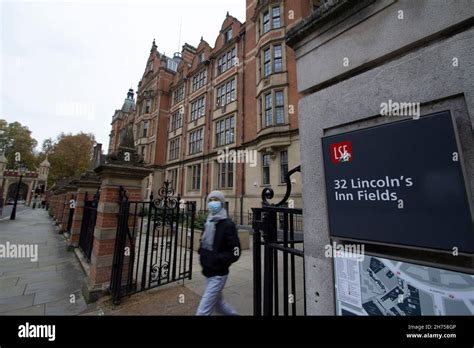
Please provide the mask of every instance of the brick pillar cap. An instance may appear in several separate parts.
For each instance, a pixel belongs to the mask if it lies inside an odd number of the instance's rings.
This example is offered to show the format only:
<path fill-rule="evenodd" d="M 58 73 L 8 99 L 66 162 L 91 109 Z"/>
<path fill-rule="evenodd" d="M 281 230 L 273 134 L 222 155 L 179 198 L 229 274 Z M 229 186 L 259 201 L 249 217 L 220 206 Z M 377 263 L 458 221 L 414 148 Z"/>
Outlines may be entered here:
<path fill-rule="evenodd" d="M 95 172 L 103 179 L 105 177 L 115 177 L 131 179 L 142 179 L 148 176 L 154 170 L 148 168 L 131 166 L 127 166 L 115 164 L 105 164 L 95 168 Z"/>

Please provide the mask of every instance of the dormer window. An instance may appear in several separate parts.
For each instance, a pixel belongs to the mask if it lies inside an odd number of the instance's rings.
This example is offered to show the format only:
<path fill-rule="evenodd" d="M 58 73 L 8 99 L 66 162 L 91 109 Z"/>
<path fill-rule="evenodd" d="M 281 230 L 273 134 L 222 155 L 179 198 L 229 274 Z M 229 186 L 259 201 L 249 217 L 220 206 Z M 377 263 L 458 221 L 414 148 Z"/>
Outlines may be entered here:
<path fill-rule="evenodd" d="M 232 28 L 228 29 L 225 33 L 225 43 L 229 42 L 230 41 L 231 41 L 233 35 Z"/>
<path fill-rule="evenodd" d="M 167 68 L 175 72 L 177 71 L 178 63 L 172 60 L 173 59 L 168 59 L 167 62 Z"/>
<path fill-rule="evenodd" d="M 205 56 L 204 57 L 204 52 L 201 52 L 198 57 L 198 62 L 200 63 L 204 62 Z"/>

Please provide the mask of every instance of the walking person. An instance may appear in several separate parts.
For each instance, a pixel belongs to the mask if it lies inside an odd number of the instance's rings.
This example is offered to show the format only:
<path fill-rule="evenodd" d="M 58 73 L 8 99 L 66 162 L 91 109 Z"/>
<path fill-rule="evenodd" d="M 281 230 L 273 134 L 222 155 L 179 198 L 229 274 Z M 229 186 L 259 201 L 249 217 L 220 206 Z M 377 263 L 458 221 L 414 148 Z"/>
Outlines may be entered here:
<path fill-rule="evenodd" d="M 202 272 L 206 279 L 206 285 L 204 293 L 197 310 L 196 315 L 211 315 L 215 309 L 218 312 L 225 315 L 238 315 L 235 309 L 224 301 L 222 292 L 228 277 L 230 265 L 238 260 L 240 256 L 240 243 L 235 225 L 228 217 L 225 207 L 225 198 L 223 193 L 219 191 L 212 191 L 208 196 L 207 201 L 207 205 L 209 213 L 204 229 L 199 250 Z"/>

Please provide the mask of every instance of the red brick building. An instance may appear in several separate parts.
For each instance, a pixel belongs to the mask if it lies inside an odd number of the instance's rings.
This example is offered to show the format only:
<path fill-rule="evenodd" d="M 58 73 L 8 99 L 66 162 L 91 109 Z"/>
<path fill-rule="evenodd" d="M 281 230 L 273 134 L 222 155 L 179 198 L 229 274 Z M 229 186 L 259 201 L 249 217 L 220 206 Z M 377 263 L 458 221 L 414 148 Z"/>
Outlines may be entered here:
<path fill-rule="evenodd" d="M 288 170 L 299 164 L 298 105 L 299 96 L 296 90 L 296 65 L 293 51 L 285 45 L 285 35 L 287 30 L 303 17 L 307 16 L 316 2 L 309 0 L 288 0 L 282 1 L 246 0 L 246 23 L 242 22 L 227 14 L 212 48 L 203 38 L 196 48 L 188 44 L 184 45 L 181 53 L 169 58 L 159 53 L 154 41 L 144 74 L 138 86 L 136 105 L 127 113 L 120 111 L 114 115 L 109 152 L 118 146 L 121 128 L 133 124 L 136 146 L 155 173 L 144 183 L 143 197 L 151 190 L 156 191 L 165 179 L 170 179 L 174 188 L 185 200 L 196 201 L 198 209 L 205 209 L 205 198 L 210 191 L 218 189 L 224 192 L 229 205 L 229 211 L 238 222 L 252 208 L 260 205 L 262 188 L 270 186 L 275 190 L 275 200 L 283 196 L 286 190 L 283 177 Z M 301 179 L 295 178 L 292 190 L 296 206 L 301 206 Z M 235 156 L 223 157 L 232 150 L 236 151 Z"/>

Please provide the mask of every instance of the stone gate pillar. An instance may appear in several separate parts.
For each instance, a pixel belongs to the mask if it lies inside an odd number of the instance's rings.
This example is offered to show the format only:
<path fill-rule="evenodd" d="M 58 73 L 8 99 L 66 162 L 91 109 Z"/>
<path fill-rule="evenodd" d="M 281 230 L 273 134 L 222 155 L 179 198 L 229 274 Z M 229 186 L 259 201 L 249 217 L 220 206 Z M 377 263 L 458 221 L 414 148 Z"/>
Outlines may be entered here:
<path fill-rule="evenodd" d="M 94 237 L 89 276 L 84 294 L 88 301 L 95 301 L 109 287 L 118 221 L 119 203 L 119 189 L 122 185 L 127 192 L 130 201 L 137 201 L 142 200 L 142 180 L 152 172 L 152 169 L 144 168 L 142 157 L 136 152 L 132 146 L 126 148 L 122 145 L 118 150 L 107 157 L 105 164 L 101 165 L 94 170 L 99 176 L 101 180 L 101 185 L 100 198 L 97 213 L 97 218 L 94 233 Z"/>

